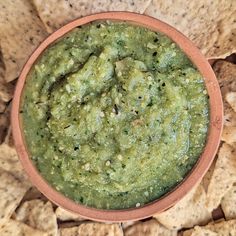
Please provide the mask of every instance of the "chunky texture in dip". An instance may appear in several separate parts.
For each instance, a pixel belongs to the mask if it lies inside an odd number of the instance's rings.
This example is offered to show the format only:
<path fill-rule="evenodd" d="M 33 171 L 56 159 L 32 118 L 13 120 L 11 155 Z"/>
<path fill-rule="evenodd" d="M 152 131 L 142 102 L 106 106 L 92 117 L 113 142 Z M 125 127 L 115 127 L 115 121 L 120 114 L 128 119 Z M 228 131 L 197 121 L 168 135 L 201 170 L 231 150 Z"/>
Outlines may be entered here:
<path fill-rule="evenodd" d="M 22 123 L 26 141 L 31 157 L 38 169 L 51 185 L 68 197 L 76 201 L 91 207 L 106 209 L 120 209 L 140 206 L 158 198 L 169 191 L 181 181 L 195 164 L 204 147 L 208 128 L 208 98 L 202 77 L 186 56 L 175 43 L 165 36 L 147 29 L 122 22 L 95 22 L 75 29 L 46 50 L 34 66 L 29 74 L 25 85 L 21 107 Z"/>

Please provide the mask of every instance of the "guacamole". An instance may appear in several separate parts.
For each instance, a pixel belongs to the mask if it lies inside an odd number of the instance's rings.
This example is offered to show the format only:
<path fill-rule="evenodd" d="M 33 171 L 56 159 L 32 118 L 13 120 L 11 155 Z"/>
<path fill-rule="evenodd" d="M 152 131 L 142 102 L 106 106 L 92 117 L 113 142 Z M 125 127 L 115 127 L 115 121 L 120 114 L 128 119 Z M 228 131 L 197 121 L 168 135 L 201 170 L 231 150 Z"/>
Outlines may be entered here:
<path fill-rule="evenodd" d="M 33 66 L 27 78 L 23 93 L 20 110 L 25 140 L 31 157 L 35 165 L 44 178 L 58 191 L 77 202 L 91 207 L 105 209 L 121 209 L 141 206 L 160 197 L 175 187 L 186 175 L 192 169 L 204 147 L 208 130 L 209 116 L 208 96 L 202 76 L 187 57 L 174 42 L 164 35 L 145 28 L 122 22 L 99 21 L 74 29 L 45 50 L 42 55 Z"/>

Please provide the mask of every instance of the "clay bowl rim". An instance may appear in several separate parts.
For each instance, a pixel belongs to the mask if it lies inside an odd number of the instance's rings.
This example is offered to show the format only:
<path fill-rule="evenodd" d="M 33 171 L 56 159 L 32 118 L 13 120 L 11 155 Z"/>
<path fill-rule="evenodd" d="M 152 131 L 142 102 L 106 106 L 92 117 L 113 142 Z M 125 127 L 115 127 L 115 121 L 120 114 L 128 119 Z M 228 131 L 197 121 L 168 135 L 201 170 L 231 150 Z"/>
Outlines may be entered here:
<path fill-rule="evenodd" d="M 151 17 L 135 13 L 127 12 L 104 12 L 83 17 L 70 22 L 53 33 L 44 40 L 32 54 L 26 63 L 19 77 L 16 87 L 13 100 L 11 117 L 11 121 L 15 146 L 21 162 L 32 183 L 46 196 L 53 202 L 67 210 L 78 214 L 83 217 L 93 220 L 100 221 L 120 222 L 122 221 L 137 220 L 149 217 L 156 213 L 160 213 L 172 206 L 187 194 L 202 178 L 210 166 L 213 160 L 218 148 L 223 125 L 223 105 L 219 86 L 217 80 L 213 71 L 207 60 L 188 38 L 171 26 L 161 21 Z M 105 210 L 87 207 L 75 202 L 61 194 L 47 183 L 34 166 L 28 155 L 27 150 L 21 130 L 21 125 L 19 117 L 19 108 L 21 96 L 26 77 L 31 67 L 42 52 L 53 42 L 74 28 L 96 20 L 112 20 L 125 21 L 134 24 L 146 27 L 154 31 L 161 32 L 169 37 L 180 47 L 202 74 L 205 80 L 205 84 L 209 95 L 210 113 L 210 122 L 206 144 L 202 154 L 193 168 L 183 181 L 172 190 L 162 197 L 141 207 L 118 210 Z"/>

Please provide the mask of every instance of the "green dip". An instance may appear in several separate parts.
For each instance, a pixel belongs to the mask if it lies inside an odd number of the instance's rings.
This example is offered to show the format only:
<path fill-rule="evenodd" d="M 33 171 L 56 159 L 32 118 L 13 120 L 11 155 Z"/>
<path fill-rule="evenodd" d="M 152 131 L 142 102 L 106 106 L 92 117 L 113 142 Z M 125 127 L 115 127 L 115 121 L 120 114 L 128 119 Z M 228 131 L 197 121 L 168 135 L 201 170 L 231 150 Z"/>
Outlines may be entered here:
<path fill-rule="evenodd" d="M 56 189 L 75 201 L 94 208 L 111 209 L 120 209 L 140 206 L 158 198 L 172 189 L 182 180 L 195 164 L 204 147 L 208 130 L 209 116 L 208 97 L 202 76 L 186 56 L 175 43 L 165 36 L 147 29 L 122 22 L 104 22 L 91 23 L 75 29 L 46 49 L 30 71 L 24 89 L 20 112 L 25 138 L 32 160 L 44 178 Z"/>

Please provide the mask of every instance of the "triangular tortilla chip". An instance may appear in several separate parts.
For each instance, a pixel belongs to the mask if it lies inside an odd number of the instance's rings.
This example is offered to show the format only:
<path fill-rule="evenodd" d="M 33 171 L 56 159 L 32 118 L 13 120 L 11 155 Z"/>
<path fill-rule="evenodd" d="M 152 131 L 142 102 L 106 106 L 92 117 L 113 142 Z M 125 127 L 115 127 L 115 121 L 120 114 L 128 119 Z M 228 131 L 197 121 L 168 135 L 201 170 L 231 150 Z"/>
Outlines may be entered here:
<path fill-rule="evenodd" d="M 11 81 L 17 78 L 24 64 L 29 56 L 38 45 L 47 35 L 43 25 L 38 16 L 36 11 L 30 1 L 20 0 L 15 0 L 13 1 L 0 1 L 0 46 L 2 51 L 4 63 L 6 68 L 5 77 L 5 81 Z"/>
<path fill-rule="evenodd" d="M 0 168 L 5 170 L 9 172 L 13 175 L 19 180 L 30 186 L 31 185 L 27 177 L 19 160 L 15 149 L 4 143 L 0 145 Z"/>
<path fill-rule="evenodd" d="M 234 185 L 227 193 L 222 199 L 221 204 L 222 209 L 224 213 L 225 217 L 227 220 L 236 218 L 236 185 Z"/>
<path fill-rule="evenodd" d="M 197 226 L 193 228 L 195 229 L 188 230 L 183 233 L 183 236 L 202 236 L 200 235 L 209 236 L 216 236 L 214 235 L 221 236 L 232 236 L 236 235 L 236 220 L 231 220 L 227 221 L 222 221 L 218 223 L 215 223 L 213 222 L 205 226 L 201 227 Z M 199 234 L 198 234 L 195 232 L 202 232 L 206 234 Z M 211 232 L 208 235 L 207 233 Z M 213 234 L 214 233 L 216 234 Z"/>
<path fill-rule="evenodd" d="M 167 210 L 162 213 L 155 215 L 154 216 L 158 221 L 169 229 L 177 230 L 183 228 L 188 228 L 198 224 L 205 224 L 209 222 L 212 218 L 211 217 L 211 213 L 207 210 L 205 206 L 206 198 L 206 194 L 204 189 L 202 185 L 200 183 L 200 185 L 196 187 L 175 205 L 171 208 Z"/>
<path fill-rule="evenodd" d="M 224 143 L 220 149 L 213 174 L 208 187 L 206 205 L 209 211 L 211 211 L 219 206 L 221 200 L 230 189 L 233 185 L 234 182 L 236 182 L 236 152 L 234 148 L 233 148 L 229 145 L 225 143 Z"/>
<path fill-rule="evenodd" d="M 183 236 L 218 236 L 218 234 L 208 229 L 202 228 L 204 227 L 195 226 L 194 229 L 188 230 L 183 233 Z"/>
<path fill-rule="evenodd" d="M 175 230 L 170 230 L 166 228 L 160 224 L 154 219 L 151 220 L 143 222 L 139 222 L 125 229 L 125 236 L 144 236 L 142 235 L 154 236 L 158 235 L 159 236 L 177 236 L 177 231 Z"/>
<path fill-rule="evenodd" d="M 225 126 L 223 130 L 222 136 L 221 139 L 222 140 L 229 144 L 232 144 L 236 142 L 236 127 Z"/>
<path fill-rule="evenodd" d="M 43 232 L 32 228 L 27 225 L 20 222 L 18 222 L 14 220 L 9 220 L 1 227 L 0 228 L 0 235 L 3 236 L 48 236 L 47 234 Z"/>
<path fill-rule="evenodd" d="M 17 210 L 15 215 L 15 219 L 18 221 L 22 222 L 36 229 L 47 233 L 48 236 L 57 236 L 57 223 L 56 216 L 53 210 L 53 208 L 51 202 L 44 203 L 43 201 L 39 200 L 30 200 L 32 201 L 27 201 L 22 204 Z"/>
<path fill-rule="evenodd" d="M 236 24 L 235 19 L 236 5 L 236 1 L 223 1 L 219 0 L 209 1 L 202 0 L 194 1 L 188 0 L 183 2 L 182 0 L 167 0 L 163 1 L 157 0 L 153 0 L 145 12 L 145 14 L 150 15 L 164 21 L 177 28 L 194 42 L 208 58 L 223 58 L 231 54 L 236 51 Z"/>
<path fill-rule="evenodd" d="M 226 61 L 220 60 L 221 61 L 217 61 L 213 66 L 213 69 L 215 73 L 221 89 L 222 97 L 225 98 L 225 96 L 229 91 L 234 92 L 236 92 L 236 77 L 235 79 L 236 71 L 236 65 Z"/>
<path fill-rule="evenodd" d="M 133 225 L 139 222 L 137 221 L 125 221 L 127 222 L 122 222 L 122 225 L 121 223 L 123 230 L 124 230 Z"/>
<path fill-rule="evenodd" d="M 230 92 L 226 94 L 225 98 L 226 100 L 231 106 L 235 113 L 236 111 L 236 92 Z M 236 81 L 236 74 L 235 76 L 235 83 Z"/>
<path fill-rule="evenodd" d="M 236 142 L 236 113 L 234 110 L 236 105 L 234 104 L 236 101 L 234 101 L 236 92 L 236 65 L 233 64 L 229 62 L 223 61 L 219 61 L 214 64 L 213 68 L 216 74 L 221 90 L 224 106 L 224 127 L 222 137 L 221 139 L 229 144 Z"/>
<path fill-rule="evenodd" d="M 84 223 L 79 226 L 75 227 L 67 228 L 61 228 L 60 231 L 60 236 L 92 236 L 96 235 L 103 236 L 123 236 L 123 232 L 120 225 L 119 224 L 115 224 L 95 223 Z"/>
<path fill-rule="evenodd" d="M 9 102 L 11 99 L 13 95 L 14 90 L 14 86 L 10 83 L 6 83 L 5 79 L 4 81 L 5 73 L 5 69 L 4 65 L 1 54 L 0 57 L 0 100 L 4 102 Z"/>
<path fill-rule="evenodd" d="M 0 99 L 5 102 L 9 102 L 12 99 L 14 90 L 14 86 L 10 83 L 6 83 L 4 79 L 5 78 L 0 78 Z"/>
<path fill-rule="evenodd" d="M 78 215 L 74 213 L 68 211 L 60 207 L 58 207 L 55 212 L 56 215 L 59 220 L 64 221 L 81 221 L 85 220 L 85 219 Z"/>
<path fill-rule="evenodd" d="M 22 199 L 28 188 L 29 187 L 22 183 L 9 173 L 1 169 L 0 170 L 0 220 L 0 228 L 7 221 L 9 220 L 14 211 L 17 207 Z M 0 235 L 2 235 L 1 232 Z"/>
<path fill-rule="evenodd" d="M 81 0 L 80 1 L 74 0 L 60 0 L 62 1 L 52 0 L 49 1 L 45 0 L 33 0 L 34 3 L 40 17 L 44 23 L 45 26 L 50 33 L 55 30 L 74 19 L 94 13 L 109 11 L 129 11 L 143 13 L 149 4 L 151 0 L 143 0 L 129 1 L 121 0 L 117 1 L 107 0 L 106 1 L 102 0 L 93 1 Z"/>

